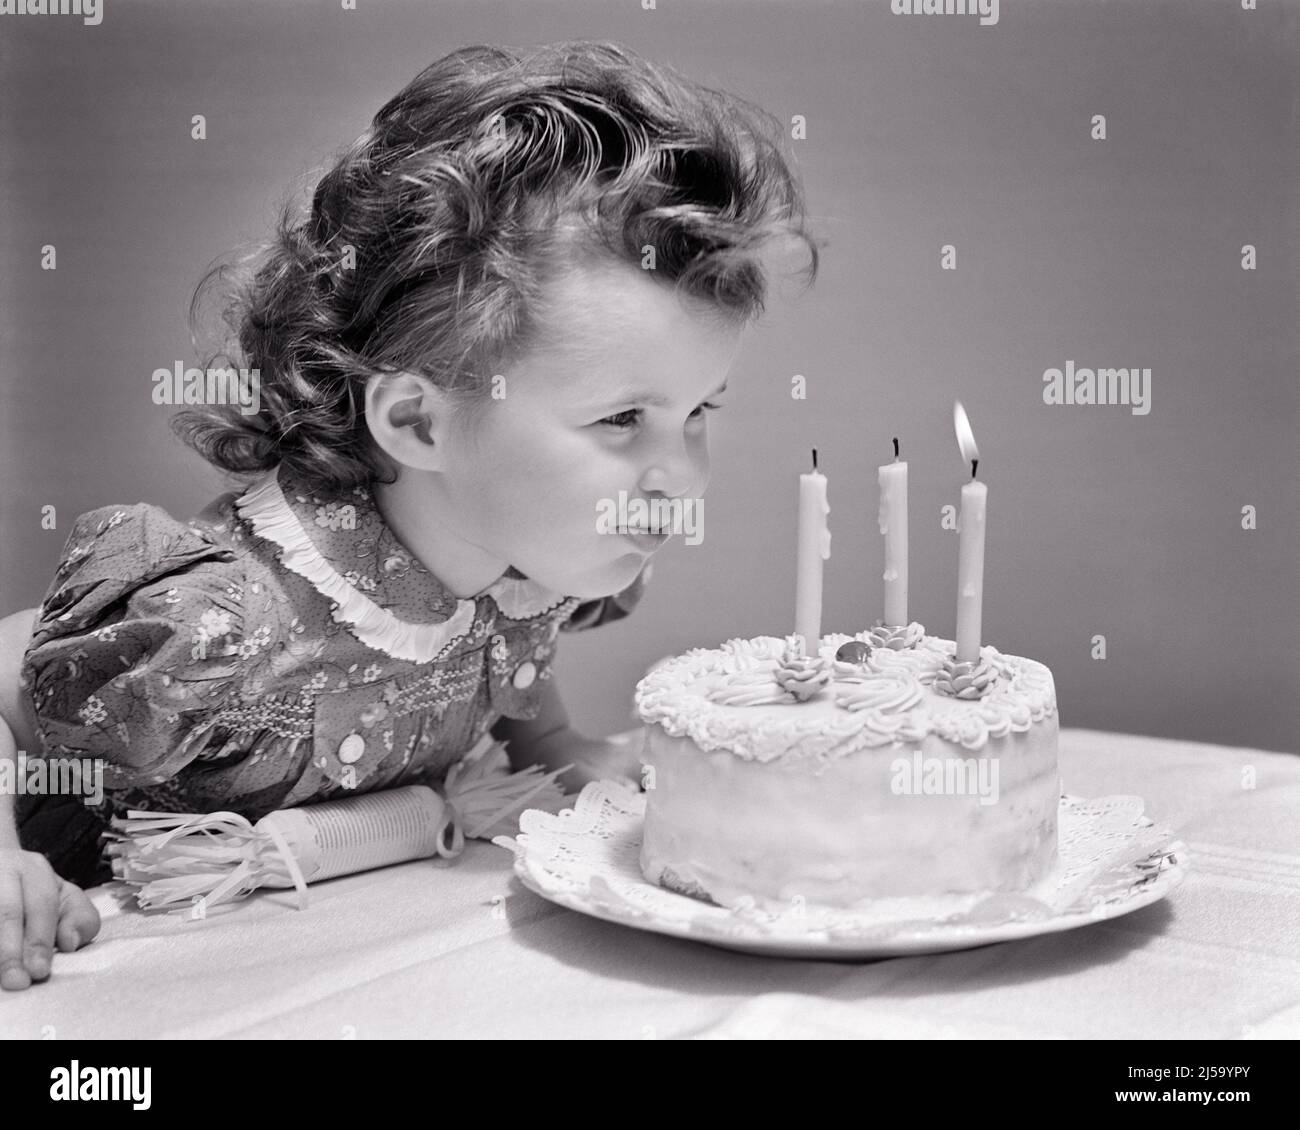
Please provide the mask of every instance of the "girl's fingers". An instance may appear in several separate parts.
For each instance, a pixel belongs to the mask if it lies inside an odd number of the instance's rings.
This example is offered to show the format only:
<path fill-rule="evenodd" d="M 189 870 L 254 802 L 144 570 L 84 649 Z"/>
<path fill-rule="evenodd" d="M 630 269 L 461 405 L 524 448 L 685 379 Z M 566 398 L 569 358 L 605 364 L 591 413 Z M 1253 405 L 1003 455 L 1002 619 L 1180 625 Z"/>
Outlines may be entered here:
<path fill-rule="evenodd" d="M 80 936 L 76 924 L 68 917 L 61 915 L 56 934 L 56 943 L 60 952 L 65 953 L 73 952 L 80 947 Z"/>
<path fill-rule="evenodd" d="M 23 871 L 21 879 L 25 916 L 24 933 L 25 937 L 24 962 L 27 970 L 33 980 L 40 981 L 48 977 L 50 972 L 54 940 L 58 917 L 58 878 L 50 868 L 28 866 Z"/>
<path fill-rule="evenodd" d="M 90 942 L 99 932 L 101 924 L 99 913 L 85 892 L 74 884 L 66 880 L 61 880 L 59 903 L 59 943 L 62 951 L 71 952 Z"/>
<path fill-rule="evenodd" d="M 24 934 L 23 927 L 23 900 L 21 883 L 17 869 L 6 867 L 0 870 L 0 988 L 12 990 L 28 988 L 30 979 L 23 961 Z"/>

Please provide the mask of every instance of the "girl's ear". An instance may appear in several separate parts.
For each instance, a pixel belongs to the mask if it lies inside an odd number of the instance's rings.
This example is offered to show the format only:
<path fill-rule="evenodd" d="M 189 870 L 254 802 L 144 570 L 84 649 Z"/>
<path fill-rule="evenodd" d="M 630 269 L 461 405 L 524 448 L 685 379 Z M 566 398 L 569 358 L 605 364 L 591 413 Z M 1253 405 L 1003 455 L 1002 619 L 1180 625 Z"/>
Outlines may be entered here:
<path fill-rule="evenodd" d="M 368 380 L 365 395 L 366 424 L 375 442 L 385 453 L 400 464 L 428 471 L 443 471 L 448 449 L 447 439 L 452 407 L 445 393 L 426 379 L 405 372 L 376 374 Z"/>

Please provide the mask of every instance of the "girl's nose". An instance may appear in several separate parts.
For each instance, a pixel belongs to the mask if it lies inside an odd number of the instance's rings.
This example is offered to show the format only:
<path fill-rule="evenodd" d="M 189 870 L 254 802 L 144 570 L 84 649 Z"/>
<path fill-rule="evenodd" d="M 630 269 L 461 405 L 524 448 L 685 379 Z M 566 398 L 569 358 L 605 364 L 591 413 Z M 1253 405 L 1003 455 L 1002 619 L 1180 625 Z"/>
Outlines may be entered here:
<path fill-rule="evenodd" d="M 679 446 L 671 455 L 657 459 L 641 476 L 640 487 L 647 494 L 657 494 L 671 498 L 684 497 L 697 497 L 703 494 L 709 478 L 709 460 L 707 452 L 693 454 L 683 446 Z"/>

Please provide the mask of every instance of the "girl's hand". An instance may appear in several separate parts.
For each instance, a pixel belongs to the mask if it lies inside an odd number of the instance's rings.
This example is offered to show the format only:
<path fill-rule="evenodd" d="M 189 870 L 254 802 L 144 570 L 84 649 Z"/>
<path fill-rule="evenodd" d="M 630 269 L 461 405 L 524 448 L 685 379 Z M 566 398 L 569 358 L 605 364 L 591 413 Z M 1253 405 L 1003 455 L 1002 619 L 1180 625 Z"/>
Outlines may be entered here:
<path fill-rule="evenodd" d="M 100 915 L 83 891 L 57 874 L 43 854 L 14 848 L 0 848 L 0 988 L 11 990 L 26 989 L 34 981 L 43 981 L 50 976 L 53 947 L 56 941 L 61 952 L 74 952 L 95 937 L 101 926 Z"/>

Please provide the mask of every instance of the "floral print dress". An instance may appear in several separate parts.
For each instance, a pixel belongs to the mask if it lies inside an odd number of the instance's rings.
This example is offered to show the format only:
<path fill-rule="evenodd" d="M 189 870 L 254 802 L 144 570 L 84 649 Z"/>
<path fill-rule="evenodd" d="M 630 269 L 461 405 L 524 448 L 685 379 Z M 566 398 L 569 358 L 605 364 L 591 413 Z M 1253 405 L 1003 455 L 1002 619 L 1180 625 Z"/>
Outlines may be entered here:
<path fill-rule="evenodd" d="M 246 491 L 223 494 L 195 519 L 182 523 L 149 503 L 103 507 L 78 517 L 41 608 L 23 662 L 21 683 L 35 714 L 42 749 L 28 756 L 103 758 L 104 801 L 93 806 L 76 797 L 17 797 L 21 846 L 46 853 L 58 873 L 84 887 L 112 878 L 99 841 L 108 819 L 131 808 L 175 812 L 235 811 L 253 821 L 276 809 L 413 783 L 440 784 L 447 771 L 503 717 L 525 719 L 538 715 L 560 630 L 582 630 L 625 617 L 641 598 L 650 565 L 621 593 L 594 600 L 563 596 L 510 569 L 483 593 L 462 600 L 449 591 L 394 537 L 365 487 L 325 499 L 302 489 L 282 465 L 261 475 Z"/>

